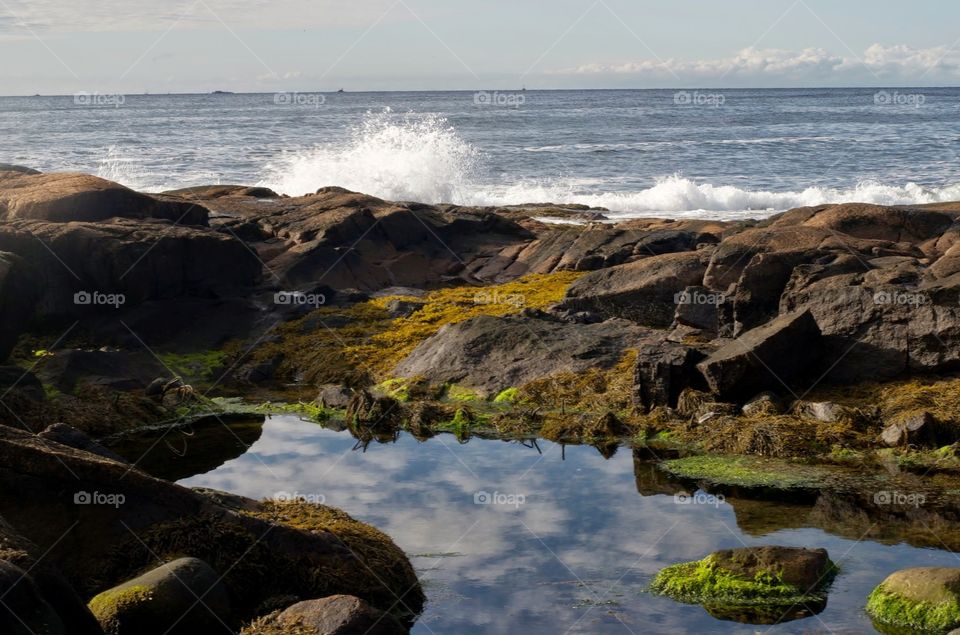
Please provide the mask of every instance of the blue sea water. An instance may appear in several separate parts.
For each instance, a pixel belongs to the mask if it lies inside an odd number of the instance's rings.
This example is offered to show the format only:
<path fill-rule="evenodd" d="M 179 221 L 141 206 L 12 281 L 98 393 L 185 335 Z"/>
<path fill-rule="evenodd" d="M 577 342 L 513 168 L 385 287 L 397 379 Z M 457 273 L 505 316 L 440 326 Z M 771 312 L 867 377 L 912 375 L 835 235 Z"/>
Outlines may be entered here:
<path fill-rule="evenodd" d="M 844 89 L 527 91 L 161 95 L 85 95 L 0 98 L 0 161 L 24 164 L 43 170 L 74 170 L 95 173 L 136 188 L 155 191 L 211 183 L 264 184 L 286 194 L 302 194 L 326 185 L 338 185 L 391 199 L 495 205 L 535 202 L 570 202 L 606 207 L 617 217 L 661 215 L 722 218 L 761 215 L 801 205 L 850 200 L 881 203 L 922 203 L 960 199 L 960 88 L 888 89 Z"/>

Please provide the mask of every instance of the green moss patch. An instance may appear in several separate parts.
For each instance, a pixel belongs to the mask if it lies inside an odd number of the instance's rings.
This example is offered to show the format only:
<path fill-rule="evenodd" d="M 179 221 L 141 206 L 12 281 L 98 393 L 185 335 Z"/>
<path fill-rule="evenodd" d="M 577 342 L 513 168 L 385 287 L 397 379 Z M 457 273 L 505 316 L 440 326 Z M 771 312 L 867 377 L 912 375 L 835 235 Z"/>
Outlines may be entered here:
<path fill-rule="evenodd" d="M 867 602 L 866 609 L 872 618 L 882 624 L 911 629 L 915 631 L 934 633 L 946 633 L 960 626 L 960 604 L 954 599 L 938 603 L 918 602 L 889 591 L 887 591 L 882 584 L 872 591 Z"/>
<path fill-rule="evenodd" d="M 832 563 L 815 590 L 807 590 L 785 582 L 776 570 L 759 571 L 751 578 L 740 576 L 719 566 L 712 555 L 702 560 L 669 566 L 660 571 L 651 585 L 651 591 L 685 603 L 702 604 L 711 614 L 720 618 L 752 623 L 771 623 L 795 619 L 811 612 L 818 612 L 825 607 L 826 593 L 836 573 L 836 567 Z"/>
<path fill-rule="evenodd" d="M 708 482 L 712 484 L 757 488 L 788 489 L 815 489 L 823 487 L 829 480 L 830 471 L 823 468 L 787 462 L 779 460 L 748 456 L 692 456 L 663 462 L 660 467 L 676 477 Z"/>

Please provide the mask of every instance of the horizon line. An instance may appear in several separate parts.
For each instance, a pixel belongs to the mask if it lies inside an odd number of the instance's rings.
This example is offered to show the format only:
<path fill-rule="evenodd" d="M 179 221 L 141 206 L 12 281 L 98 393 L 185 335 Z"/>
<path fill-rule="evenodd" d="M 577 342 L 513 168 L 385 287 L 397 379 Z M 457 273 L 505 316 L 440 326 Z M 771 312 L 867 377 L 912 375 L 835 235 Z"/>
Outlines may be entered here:
<path fill-rule="evenodd" d="M 698 86 L 657 87 L 556 88 L 527 88 L 429 89 L 399 89 L 379 90 L 375 89 L 357 90 L 296 90 L 292 89 L 267 91 L 233 91 L 216 88 L 206 92 L 173 91 L 165 92 L 118 92 L 78 91 L 66 93 L 0 94 L 0 98 L 68 97 L 85 94 L 121 95 L 128 96 L 190 96 L 213 95 L 267 95 L 281 93 L 320 94 L 374 94 L 397 93 L 464 93 L 489 92 L 559 92 L 644 91 L 696 91 L 701 90 L 724 91 L 849 90 L 908 89 L 960 89 L 960 85 L 893 85 L 878 84 L 876 85 L 844 86 L 814 86 L 720 87 Z"/>

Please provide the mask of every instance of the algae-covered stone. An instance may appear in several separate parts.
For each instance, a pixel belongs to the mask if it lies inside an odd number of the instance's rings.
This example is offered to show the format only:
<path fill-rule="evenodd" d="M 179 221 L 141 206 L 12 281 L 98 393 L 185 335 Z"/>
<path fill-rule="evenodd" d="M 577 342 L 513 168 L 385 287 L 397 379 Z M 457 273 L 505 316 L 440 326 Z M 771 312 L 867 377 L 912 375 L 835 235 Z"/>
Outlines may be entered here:
<path fill-rule="evenodd" d="M 836 572 L 836 567 L 830 560 L 826 550 L 776 546 L 762 546 L 718 551 L 699 561 L 676 564 L 661 570 L 652 584 L 653 591 L 683 602 L 702 604 L 713 614 L 726 619 L 758 623 L 792 619 L 800 616 L 793 608 L 804 607 L 807 614 L 821 610 L 825 605 L 826 593 Z"/>
<path fill-rule="evenodd" d="M 101 593 L 92 599 L 89 606 L 108 635 L 121 635 L 184 634 L 219 631 L 231 618 L 229 595 L 218 574 L 207 563 L 195 558 L 182 558 L 156 568 L 134 579 Z"/>
<path fill-rule="evenodd" d="M 870 593 L 866 607 L 867 611 L 876 622 L 880 624 L 924 632 L 945 633 L 960 626 L 960 568 L 919 567 L 901 570 L 890 575 Z"/>

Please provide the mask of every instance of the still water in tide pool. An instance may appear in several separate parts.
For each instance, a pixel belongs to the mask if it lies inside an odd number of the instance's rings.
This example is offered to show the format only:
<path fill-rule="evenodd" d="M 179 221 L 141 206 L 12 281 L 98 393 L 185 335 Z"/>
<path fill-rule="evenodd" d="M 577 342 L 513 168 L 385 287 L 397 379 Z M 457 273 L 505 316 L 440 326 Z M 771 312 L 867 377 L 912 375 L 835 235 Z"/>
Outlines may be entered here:
<path fill-rule="evenodd" d="M 539 440 L 536 446 L 475 438 L 463 444 L 446 434 L 421 442 L 404 433 L 393 443 L 372 443 L 363 449 L 351 435 L 281 415 L 240 435 L 252 446 L 244 454 L 231 433 L 237 451 L 181 471 L 207 471 L 181 480 L 182 485 L 216 488 L 256 498 L 295 495 L 326 502 L 386 531 L 411 557 L 429 597 L 428 606 L 412 632 L 418 635 L 484 633 L 876 633 L 863 608 L 866 596 L 891 571 L 910 566 L 958 566 L 958 557 L 947 551 L 860 539 L 875 522 L 845 524 L 813 502 L 766 501 L 729 497 L 724 501 L 678 504 L 674 496 L 683 486 L 664 477 L 650 460 L 622 447 L 610 459 L 588 446 L 565 446 Z M 841 568 L 822 613 L 774 626 L 745 624 L 713 618 L 702 608 L 649 594 L 646 589 L 657 571 L 668 564 L 701 558 L 715 549 L 763 544 L 824 547 Z M 178 451 L 201 446 L 200 436 L 168 439 Z M 152 458 L 176 472 L 176 455 Z M 940 545 L 934 535 L 913 540 L 915 544 Z"/>

